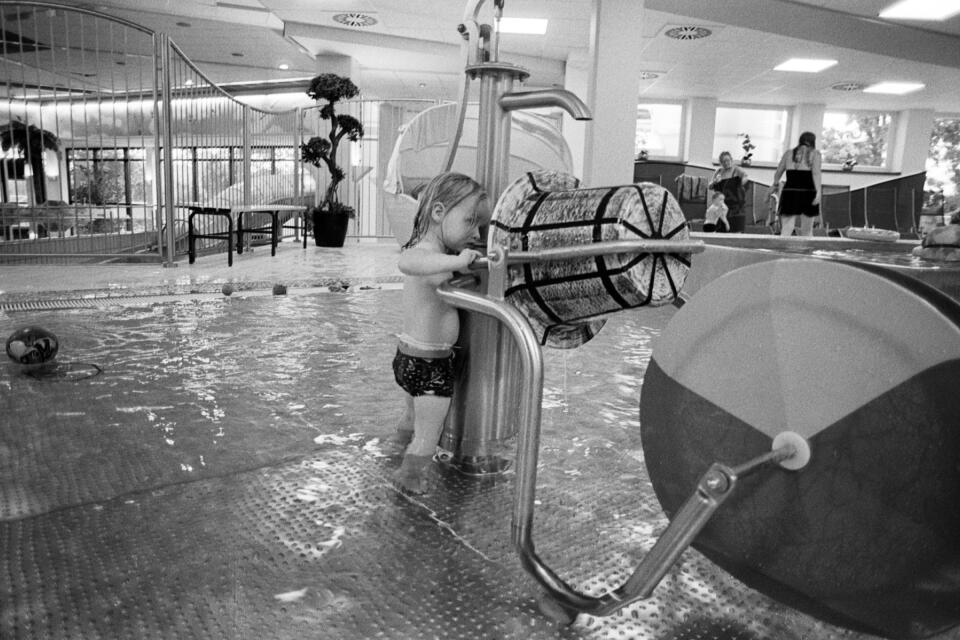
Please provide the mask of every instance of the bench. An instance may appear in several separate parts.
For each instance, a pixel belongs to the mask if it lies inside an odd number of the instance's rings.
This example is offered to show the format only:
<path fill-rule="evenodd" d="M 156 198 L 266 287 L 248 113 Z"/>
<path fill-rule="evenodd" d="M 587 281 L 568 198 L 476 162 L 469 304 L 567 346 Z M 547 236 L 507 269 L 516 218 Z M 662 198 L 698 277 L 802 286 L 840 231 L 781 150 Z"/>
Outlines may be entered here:
<path fill-rule="evenodd" d="M 262 235 L 269 233 L 271 248 L 271 256 L 276 256 L 276 247 L 280 240 L 282 230 L 289 228 L 299 234 L 303 228 L 302 219 L 307 207 L 295 205 L 267 205 L 234 206 L 229 208 L 201 206 L 189 206 L 188 225 L 188 251 L 189 263 L 194 264 L 196 257 L 196 239 L 218 239 L 227 241 L 228 267 L 233 265 L 234 236 L 236 240 L 236 253 L 239 255 L 243 253 L 245 235 L 257 234 Z M 245 215 L 248 219 L 255 214 L 270 215 L 270 226 L 244 226 Z M 206 227 L 214 227 L 211 231 L 201 232 L 193 221 L 196 216 L 211 216 L 215 219 Z M 223 218 L 226 222 L 227 229 L 217 228 L 215 218 Z M 306 248 L 306 234 L 303 233 L 303 247 Z M 294 222 L 291 226 L 284 223 L 292 218 Z"/>

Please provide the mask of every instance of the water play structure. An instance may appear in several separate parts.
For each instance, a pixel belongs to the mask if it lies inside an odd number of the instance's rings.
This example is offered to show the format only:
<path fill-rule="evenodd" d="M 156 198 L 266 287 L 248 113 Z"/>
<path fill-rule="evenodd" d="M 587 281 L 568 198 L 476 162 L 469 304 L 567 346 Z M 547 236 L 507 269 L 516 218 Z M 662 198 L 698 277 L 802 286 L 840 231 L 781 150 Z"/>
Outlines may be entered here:
<path fill-rule="evenodd" d="M 736 269 L 685 297 L 680 290 L 704 245 L 692 240 L 672 194 L 652 183 L 580 191 L 573 177 L 532 172 L 505 188 L 510 109 L 559 97 L 512 93 L 512 83 L 523 71 L 496 60 L 496 46 L 481 35 L 497 32 L 478 23 L 481 0 L 468 3 L 465 24 L 476 54 L 466 73 L 481 79 L 480 121 L 488 123 L 478 139 L 478 179 L 499 198 L 488 238 L 486 276 L 479 288 L 457 280 L 440 288 L 443 299 L 467 312 L 467 330 L 460 336 L 468 358 L 468 374 L 458 392 L 443 443 L 453 449 L 453 461 L 470 472 L 496 472 L 502 468 L 486 462 L 498 440 L 518 432 L 517 483 L 512 532 L 523 566 L 542 588 L 541 610 L 559 619 L 571 620 L 580 612 L 603 616 L 650 595 L 686 548 L 693 545 L 741 580 L 781 601 L 832 623 L 892 638 L 926 638 L 960 624 L 957 587 L 951 578 L 960 566 L 960 523 L 952 506 L 960 496 L 960 440 L 953 425 L 960 408 L 945 384 L 960 372 L 960 305 L 940 290 L 892 270 L 840 261 L 785 258 Z M 594 596 L 573 588 L 537 554 L 533 534 L 543 379 L 541 345 L 573 347 L 589 340 L 604 325 L 600 316 L 622 309 L 673 301 L 681 308 L 660 339 L 642 391 L 640 408 L 645 458 L 657 495 L 672 521 L 630 576 L 611 592 Z M 639 264 L 642 276 L 617 279 Z"/>
<path fill-rule="evenodd" d="M 449 169 L 469 175 L 476 174 L 476 154 L 479 129 L 479 104 L 469 103 L 460 122 L 460 105 L 449 103 L 428 108 L 413 117 L 404 127 L 394 146 L 387 167 L 383 193 L 384 207 L 393 233 L 399 243 L 403 244 L 409 239 L 416 210 L 416 191 L 433 176 L 445 169 L 450 148 L 459 134 L 458 150 Z M 509 179 L 513 180 L 529 171 L 544 169 L 573 173 L 570 149 L 559 130 L 550 120 L 536 114 L 519 111 L 511 116 Z"/>

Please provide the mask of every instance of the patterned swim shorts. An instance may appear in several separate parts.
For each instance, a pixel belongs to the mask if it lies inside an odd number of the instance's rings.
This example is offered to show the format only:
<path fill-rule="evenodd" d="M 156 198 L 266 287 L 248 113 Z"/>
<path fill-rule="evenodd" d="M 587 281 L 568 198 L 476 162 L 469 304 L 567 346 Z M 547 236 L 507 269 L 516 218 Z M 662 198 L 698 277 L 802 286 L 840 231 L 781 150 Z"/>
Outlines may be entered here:
<path fill-rule="evenodd" d="M 455 374 L 454 361 L 455 357 L 453 353 L 447 356 L 438 358 L 431 358 L 410 355 L 402 352 L 398 349 L 393 362 L 393 367 L 396 383 L 409 394 L 414 397 L 428 394 L 443 397 L 451 397 L 453 393 Z"/>

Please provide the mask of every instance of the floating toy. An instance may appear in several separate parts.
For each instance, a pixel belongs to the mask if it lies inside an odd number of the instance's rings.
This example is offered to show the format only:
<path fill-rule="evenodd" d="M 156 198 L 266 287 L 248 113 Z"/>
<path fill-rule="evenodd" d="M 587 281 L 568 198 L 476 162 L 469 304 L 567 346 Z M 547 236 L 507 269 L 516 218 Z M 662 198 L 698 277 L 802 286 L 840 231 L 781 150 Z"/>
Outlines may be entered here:
<path fill-rule="evenodd" d="M 894 242 L 900 239 L 900 235 L 898 231 L 884 229 L 880 229 L 869 227 L 848 227 L 845 232 L 846 237 L 851 239 L 864 240 L 879 242 Z"/>
<path fill-rule="evenodd" d="M 16 330 L 8 338 L 6 342 L 6 352 L 9 358 L 17 364 L 30 366 L 48 364 L 53 362 L 59 350 L 59 341 L 56 335 L 42 327 L 28 326 Z"/>
<path fill-rule="evenodd" d="M 949 224 L 931 229 L 925 236 L 920 247 L 915 247 L 912 251 L 913 255 L 924 259 L 953 262 L 960 262 L 960 224 Z"/>

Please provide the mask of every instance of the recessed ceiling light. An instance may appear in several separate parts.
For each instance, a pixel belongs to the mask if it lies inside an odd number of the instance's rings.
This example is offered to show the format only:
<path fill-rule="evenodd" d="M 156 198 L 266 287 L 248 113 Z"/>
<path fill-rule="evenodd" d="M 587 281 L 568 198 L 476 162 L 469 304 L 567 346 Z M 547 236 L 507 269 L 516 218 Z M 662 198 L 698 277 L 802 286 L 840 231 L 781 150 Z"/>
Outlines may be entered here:
<path fill-rule="evenodd" d="M 333 15 L 333 21 L 352 27 L 367 27 L 377 24 L 377 20 L 373 17 L 367 14 L 351 12 L 352 13 L 344 13 Z"/>
<path fill-rule="evenodd" d="M 847 92 L 854 92 L 863 90 L 865 86 L 863 83 L 850 81 L 852 82 L 841 82 L 831 85 L 831 89 L 838 91 Z"/>
<path fill-rule="evenodd" d="M 837 60 L 821 59 L 792 58 L 774 68 L 774 70 L 782 71 L 801 72 L 814 73 L 822 71 L 837 64 Z"/>
<path fill-rule="evenodd" d="M 960 12 L 960 0 L 902 0 L 889 6 L 878 14 L 882 18 L 908 20 L 920 20 L 943 21 Z"/>
<path fill-rule="evenodd" d="M 864 89 L 864 93 L 875 93 L 901 95 L 919 90 L 925 87 L 924 83 L 910 82 L 880 82 L 869 86 Z"/>
<path fill-rule="evenodd" d="M 664 34 L 670 38 L 680 40 L 693 40 L 705 38 L 711 35 L 712 31 L 704 27 L 694 26 L 682 26 L 668 29 Z"/>
<path fill-rule="evenodd" d="M 290 65 L 286 63 L 282 63 L 278 65 L 278 69 L 283 70 L 288 70 L 290 67 Z"/>
<path fill-rule="evenodd" d="M 542 35 L 546 33 L 548 23 L 548 19 L 502 17 L 499 22 L 499 33 L 531 35 Z"/>

